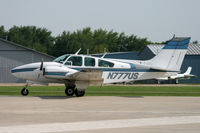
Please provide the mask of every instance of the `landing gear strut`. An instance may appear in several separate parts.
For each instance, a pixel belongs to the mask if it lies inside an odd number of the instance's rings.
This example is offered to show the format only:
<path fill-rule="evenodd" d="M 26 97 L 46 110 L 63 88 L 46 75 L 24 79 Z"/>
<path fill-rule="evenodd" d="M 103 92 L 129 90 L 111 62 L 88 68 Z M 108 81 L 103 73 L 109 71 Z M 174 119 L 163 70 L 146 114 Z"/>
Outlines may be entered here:
<path fill-rule="evenodd" d="M 29 90 L 27 89 L 28 85 L 27 83 L 24 88 L 21 90 L 21 94 L 24 96 L 27 96 L 29 94 Z"/>

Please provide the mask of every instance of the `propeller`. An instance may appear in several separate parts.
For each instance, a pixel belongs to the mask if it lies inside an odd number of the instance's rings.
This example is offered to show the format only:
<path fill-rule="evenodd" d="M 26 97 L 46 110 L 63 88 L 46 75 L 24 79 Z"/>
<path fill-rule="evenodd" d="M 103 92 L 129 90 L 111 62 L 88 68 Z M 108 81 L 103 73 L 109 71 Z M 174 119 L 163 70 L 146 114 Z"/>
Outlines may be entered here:
<path fill-rule="evenodd" d="M 44 70 L 43 69 L 43 61 L 42 59 L 40 67 L 40 71 Z"/>
<path fill-rule="evenodd" d="M 45 68 L 43 68 L 43 59 L 42 59 L 40 67 L 39 71 L 40 69 L 40 72 L 38 74 L 38 79 L 42 73 L 43 76 L 45 73 Z"/>

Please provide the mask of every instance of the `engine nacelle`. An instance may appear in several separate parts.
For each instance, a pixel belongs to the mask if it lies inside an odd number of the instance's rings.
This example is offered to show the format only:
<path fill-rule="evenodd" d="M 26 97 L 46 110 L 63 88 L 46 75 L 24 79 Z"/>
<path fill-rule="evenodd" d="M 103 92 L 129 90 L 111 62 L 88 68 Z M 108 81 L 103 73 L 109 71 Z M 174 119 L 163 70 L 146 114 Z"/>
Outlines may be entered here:
<path fill-rule="evenodd" d="M 59 67 L 61 66 L 45 66 L 47 67 L 43 68 L 43 75 L 47 78 L 57 78 L 59 79 L 63 77 L 64 78 L 65 78 L 70 75 L 75 73 L 79 71 L 72 69 L 71 69 L 67 67 L 63 66 Z"/>

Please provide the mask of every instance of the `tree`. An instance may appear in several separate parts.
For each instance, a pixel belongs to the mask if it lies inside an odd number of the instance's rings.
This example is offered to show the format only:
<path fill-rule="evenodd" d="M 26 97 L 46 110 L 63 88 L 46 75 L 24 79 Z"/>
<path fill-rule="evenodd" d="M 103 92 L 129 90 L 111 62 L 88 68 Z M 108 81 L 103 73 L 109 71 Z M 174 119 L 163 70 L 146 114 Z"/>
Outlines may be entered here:
<path fill-rule="evenodd" d="M 51 36 L 51 32 L 44 28 L 38 28 L 34 26 L 23 26 L 17 27 L 19 26 L 13 26 L 13 27 L 9 29 L 8 34 L 8 40 L 15 42 L 27 47 L 38 50 L 39 51 L 46 53 L 50 53 L 51 49 L 53 46 L 53 42 L 54 38 Z"/>
<path fill-rule="evenodd" d="M 191 43 L 195 44 L 199 44 L 200 43 L 196 40 Z"/>
<path fill-rule="evenodd" d="M 7 33 L 4 28 L 4 26 L 0 26 L 0 38 L 7 39 Z"/>
<path fill-rule="evenodd" d="M 14 26 L 7 31 L 6 32 L 3 26 L 1 26 L 0 29 L 0 37 L 4 38 L 7 36 L 9 40 L 27 47 L 52 55 L 57 57 L 58 56 L 65 54 L 71 54 L 75 53 L 78 49 L 82 49 L 79 53 L 85 54 L 87 53 L 87 49 L 89 49 L 90 53 L 90 54 L 103 53 L 106 48 L 106 52 L 139 51 L 143 49 L 147 44 L 152 43 L 147 40 L 147 38 L 140 38 L 134 35 L 125 35 L 125 33 L 119 33 L 112 31 L 114 30 L 109 31 L 101 29 L 97 29 L 93 31 L 92 31 L 90 27 L 87 27 L 73 32 L 65 31 L 61 34 L 55 37 L 52 36 L 50 31 L 45 28 L 39 28 L 35 26 Z"/>

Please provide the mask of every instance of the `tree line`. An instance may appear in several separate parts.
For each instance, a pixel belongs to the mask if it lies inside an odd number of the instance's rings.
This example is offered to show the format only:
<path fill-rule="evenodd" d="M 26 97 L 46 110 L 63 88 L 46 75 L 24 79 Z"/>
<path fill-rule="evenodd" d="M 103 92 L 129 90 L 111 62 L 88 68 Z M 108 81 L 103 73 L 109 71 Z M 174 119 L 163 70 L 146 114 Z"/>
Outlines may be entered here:
<path fill-rule="evenodd" d="M 34 26 L 14 26 L 10 28 L 10 29 L 6 31 L 4 27 L 5 26 L 0 26 L 0 38 L 6 39 L 6 40 L 14 42 L 27 47 L 34 49 L 38 51 L 43 52 L 56 57 L 67 53 L 70 54 L 75 53 L 79 48 L 83 49 L 79 52 L 85 55 L 88 51 L 90 54 L 103 53 L 106 49 L 106 52 L 117 52 L 136 51 L 140 51 L 148 44 L 153 43 L 149 41 L 148 42 L 147 38 L 142 38 L 138 37 L 135 35 L 126 35 L 122 32 L 123 33 L 114 32 L 113 30 L 109 31 L 101 29 L 91 30 L 90 26 L 73 32 L 68 31 L 64 31 L 60 35 L 56 36 L 52 36 L 52 32 L 49 30 L 45 28 L 41 28 Z"/>

